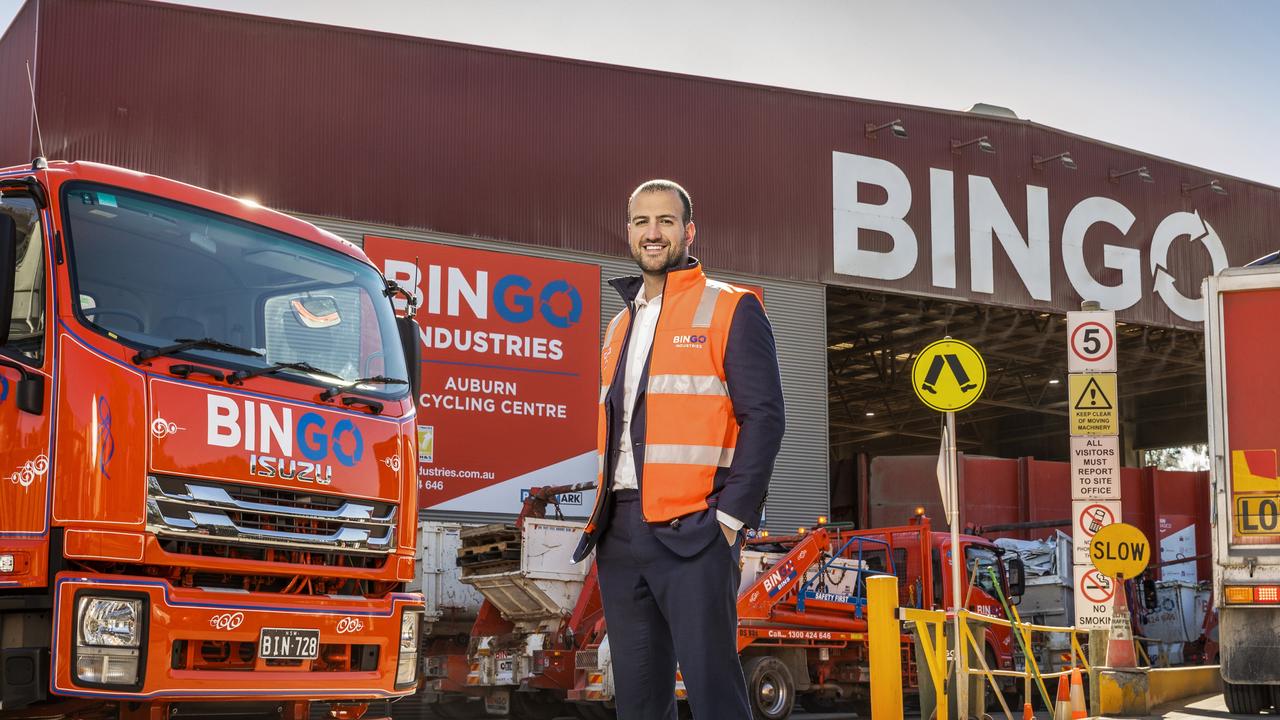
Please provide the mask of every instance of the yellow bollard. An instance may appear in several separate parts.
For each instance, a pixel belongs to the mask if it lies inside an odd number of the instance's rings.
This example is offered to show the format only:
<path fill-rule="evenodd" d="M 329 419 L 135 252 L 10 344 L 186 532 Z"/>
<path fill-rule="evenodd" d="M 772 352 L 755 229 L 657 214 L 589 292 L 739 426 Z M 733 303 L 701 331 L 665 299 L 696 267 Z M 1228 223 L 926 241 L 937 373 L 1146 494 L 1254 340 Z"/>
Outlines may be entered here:
<path fill-rule="evenodd" d="M 898 579 L 894 576 L 877 576 L 866 579 L 869 656 L 872 718 L 903 718 L 903 683 L 901 661 L 901 630 L 897 614 L 898 606 Z"/>

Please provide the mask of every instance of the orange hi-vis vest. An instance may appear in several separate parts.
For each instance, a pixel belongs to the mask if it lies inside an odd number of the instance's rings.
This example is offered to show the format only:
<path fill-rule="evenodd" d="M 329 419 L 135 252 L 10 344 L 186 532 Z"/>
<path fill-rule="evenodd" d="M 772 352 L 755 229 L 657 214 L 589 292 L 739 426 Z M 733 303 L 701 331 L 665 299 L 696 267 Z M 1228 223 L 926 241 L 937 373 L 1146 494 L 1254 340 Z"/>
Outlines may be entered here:
<path fill-rule="evenodd" d="M 724 356 L 736 305 L 750 291 L 706 278 L 699 264 L 667 274 L 650 357 L 645 396 L 646 412 L 641 493 L 643 515 L 648 522 L 665 522 L 708 508 L 708 498 L 713 491 L 717 470 L 731 466 L 739 430 L 726 382 Z M 631 313 L 626 308 L 613 318 L 606 331 L 601 358 L 601 387 L 598 410 L 598 478 L 597 507 L 586 531 L 593 532 L 606 485 L 614 480 L 605 476 L 608 447 L 607 396 L 619 372 L 623 350 L 630 332 Z"/>

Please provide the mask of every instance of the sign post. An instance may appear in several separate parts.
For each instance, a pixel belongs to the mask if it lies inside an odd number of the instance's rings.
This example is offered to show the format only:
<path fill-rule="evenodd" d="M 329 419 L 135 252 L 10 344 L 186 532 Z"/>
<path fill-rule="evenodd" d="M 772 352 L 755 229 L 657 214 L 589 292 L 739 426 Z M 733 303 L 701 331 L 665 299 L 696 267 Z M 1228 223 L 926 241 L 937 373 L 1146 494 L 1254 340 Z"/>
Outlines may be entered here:
<path fill-rule="evenodd" d="M 1075 607 L 1075 626 L 1083 628 L 1104 628 L 1113 598 L 1123 595 L 1122 583 L 1114 582 L 1089 564 L 1089 546 L 1097 534 L 1121 521 L 1121 493 L 1117 377 L 1117 338 L 1114 312 L 1100 310 L 1097 303 L 1085 302 L 1082 311 L 1067 313 L 1067 341 L 1068 399 L 1072 488 L 1072 524 Z"/>
<path fill-rule="evenodd" d="M 944 486 L 942 494 L 947 513 L 950 532 L 951 574 L 951 608 L 954 619 L 953 655 L 956 671 L 956 703 L 959 718 L 968 718 L 968 684 L 967 655 L 961 626 L 960 603 L 962 582 L 960 568 L 964 561 L 959 542 L 959 503 L 955 412 L 970 406 L 979 398 L 986 384 L 986 366 L 980 354 L 969 344 L 949 337 L 926 346 L 917 356 L 912 367 L 912 387 L 919 399 L 930 408 L 945 413 Z"/>

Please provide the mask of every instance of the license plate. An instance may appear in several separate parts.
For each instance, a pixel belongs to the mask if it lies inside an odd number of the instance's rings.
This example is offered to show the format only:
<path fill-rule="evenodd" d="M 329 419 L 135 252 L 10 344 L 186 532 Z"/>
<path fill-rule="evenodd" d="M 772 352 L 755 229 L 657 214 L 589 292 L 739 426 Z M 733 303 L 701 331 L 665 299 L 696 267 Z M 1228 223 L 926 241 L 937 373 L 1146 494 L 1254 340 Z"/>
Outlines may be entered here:
<path fill-rule="evenodd" d="M 263 628 L 260 632 L 258 655 L 262 659 L 278 659 L 297 660 L 314 659 L 318 658 L 319 631 L 315 629 L 297 629 Z"/>

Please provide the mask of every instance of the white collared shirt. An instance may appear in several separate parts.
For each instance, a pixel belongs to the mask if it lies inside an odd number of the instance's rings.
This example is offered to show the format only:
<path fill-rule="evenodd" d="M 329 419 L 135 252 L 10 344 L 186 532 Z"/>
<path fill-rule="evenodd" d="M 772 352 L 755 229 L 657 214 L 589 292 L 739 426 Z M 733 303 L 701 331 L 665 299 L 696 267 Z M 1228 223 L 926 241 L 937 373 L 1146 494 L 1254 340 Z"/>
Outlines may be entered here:
<path fill-rule="evenodd" d="M 619 447 L 619 455 L 613 478 L 613 490 L 638 490 L 638 481 L 635 468 L 634 448 L 631 432 L 631 422 L 637 394 L 638 385 L 649 357 L 661 308 L 662 294 L 646 301 L 642 287 L 634 300 L 635 312 L 631 325 L 624 376 L 623 414 Z M 732 530 L 740 530 L 744 522 L 717 509 L 717 519 Z"/>
<path fill-rule="evenodd" d="M 646 301 L 643 287 L 633 302 L 636 311 L 631 324 L 624 378 L 623 414 L 619 447 L 620 453 L 614 475 L 613 486 L 614 490 L 639 489 L 635 468 L 631 430 L 631 422 L 637 394 L 637 387 L 650 353 L 661 306 L 662 294 Z"/>

